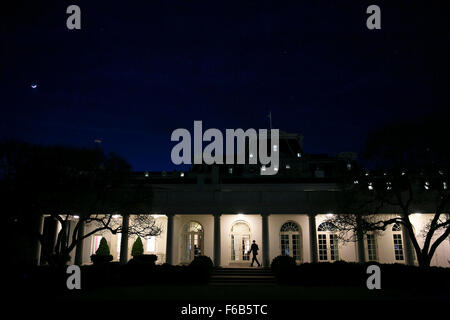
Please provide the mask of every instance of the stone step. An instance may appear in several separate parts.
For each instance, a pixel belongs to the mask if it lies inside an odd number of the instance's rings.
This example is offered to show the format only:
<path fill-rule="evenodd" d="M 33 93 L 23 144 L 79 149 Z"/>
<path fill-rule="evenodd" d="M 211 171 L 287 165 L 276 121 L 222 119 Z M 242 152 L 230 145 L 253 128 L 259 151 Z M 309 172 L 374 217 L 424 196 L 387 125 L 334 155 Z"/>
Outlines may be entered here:
<path fill-rule="evenodd" d="M 230 285 L 253 284 L 274 284 L 276 280 L 270 268 L 216 268 L 212 274 L 210 284 L 215 285 Z"/>

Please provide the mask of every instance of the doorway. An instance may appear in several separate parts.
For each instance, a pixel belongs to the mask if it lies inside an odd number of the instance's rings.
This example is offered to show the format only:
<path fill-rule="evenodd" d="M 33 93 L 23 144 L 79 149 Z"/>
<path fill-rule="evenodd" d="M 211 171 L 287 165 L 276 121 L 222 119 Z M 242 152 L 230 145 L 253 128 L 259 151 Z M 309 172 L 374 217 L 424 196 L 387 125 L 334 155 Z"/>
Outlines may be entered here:
<path fill-rule="evenodd" d="M 233 224 L 231 231 L 231 236 L 230 234 L 231 242 L 231 262 L 245 262 L 250 260 L 251 233 L 249 225 L 244 221 L 238 221 Z"/>

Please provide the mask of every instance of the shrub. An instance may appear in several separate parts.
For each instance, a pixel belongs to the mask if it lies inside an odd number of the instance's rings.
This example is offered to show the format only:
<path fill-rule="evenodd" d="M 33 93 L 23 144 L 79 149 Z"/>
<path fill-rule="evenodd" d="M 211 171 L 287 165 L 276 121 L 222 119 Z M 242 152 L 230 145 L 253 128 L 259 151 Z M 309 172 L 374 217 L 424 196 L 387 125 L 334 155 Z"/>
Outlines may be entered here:
<path fill-rule="evenodd" d="M 193 278 L 194 282 L 198 282 L 207 283 L 209 280 L 213 270 L 213 263 L 211 259 L 207 256 L 196 256 L 193 261 L 189 264 L 189 269 L 193 276 Z"/>
<path fill-rule="evenodd" d="M 95 254 L 99 256 L 106 256 L 110 255 L 110 250 L 106 240 L 103 236 L 100 242 L 99 246 Z"/>
<path fill-rule="evenodd" d="M 91 255 L 91 261 L 95 264 L 104 263 L 109 262 L 113 260 L 113 256 L 110 254 L 110 250 L 106 240 L 103 236 L 98 247 L 98 248 L 95 254 Z"/>
<path fill-rule="evenodd" d="M 142 255 L 143 255 L 144 251 L 143 245 L 142 241 L 140 237 L 138 237 L 133 244 L 132 249 L 131 255 L 134 257 L 136 257 Z"/>
<path fill-rule="evenodd" d="M 271 268 L 272 270 L 275 274 L 279 274 L 285 271 L 293 269 L 296 267 L 296 263 L 294 258 L 290 256 L 285 256 L 287 255 L 281 256 L 281 255 L 274 258 L 271 264 Z"/>

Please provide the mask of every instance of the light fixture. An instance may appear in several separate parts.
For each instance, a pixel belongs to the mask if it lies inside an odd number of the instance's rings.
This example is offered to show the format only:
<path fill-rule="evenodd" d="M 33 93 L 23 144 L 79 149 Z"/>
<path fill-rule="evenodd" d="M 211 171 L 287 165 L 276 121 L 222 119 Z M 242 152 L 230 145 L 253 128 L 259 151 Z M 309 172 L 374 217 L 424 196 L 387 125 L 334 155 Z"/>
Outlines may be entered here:
<path fill-rule="evenodd" d="M 273 150 L 274 152 L 278 151 L 278 146 L 277 145 L 273 145 Z"/>
<path fill-rule="evenodd" d="M 447 190 L 448 186 L 447 187 L 447 182 L 443 182 L 443 189 L 446 190 Z"/>
<path fill-rule="evenodd" d="M 333 217 L 334 215 L 331 213 L 327 213 L 326 217 L 327 216 L 329 218 Z"/>
<path fill-rule="evenodd" d="M 184 177 L 184 172 L 181 172 L 180 175 L 180 177 Z"/>
<path fill-rule="evenodd" d="M 242 213 L 238 213 L 237 216 L 238 218 L 242 218 L 243 216 L 243 214 Z"/>
<path fill-rule="evenodd" d="M 354 180 L 354 184 L 358 184 L 360 182 L 358 180 Z"/>
<path fill-rule="evenodd" d="M 289 164 L 287 164 L 286 167 L 286 169 L 290 169 L 291 168 Z"/>
<path fill-rule="evenodd" d="M 347 163 L 347 170 L 351 170 L 352 166 L 351 163 Z"/>
<path fill-rule="evenodd" d="M 75 219 L 79 219 L 79 216 L 78 215 L 74 215 L 73 218 Z"/>
<path fill-rule="evenodd" d="M 253 153 L 250 153 L 249 157 L 250 155 L 250 158 L 253 158 Z"/>
<path fill-rule="evenodd" d="M 276 171 L 278 171 L 278 167 L 274 167 L 274 171 L 278 172 Z"/>
<path fill-rule="evenodd" d="M 300 158 L 301 158 L 301 153 L 297 153 L 297 157 Z"/>
<path fill-rule="evenodd" d="M 370 174 L 367 172 L 366 171 L 365 176 L 368 176 Z"/>
<path fill-rule="evenodd" d="M 430 189 L 430 185 L 429 182 L 426 181 L 424 185 L 424 187 L 427 191 L 428 190 Z"/>
<path fill-rule="evenodd" d="M 38 88 L 37 87 L 37 84 L 33 83 L 32 85 L 31 83 L 31 88 L 34 89 Z"/>
<path fill-rule="evenodd" d="M 387 190 L 391 190 L 392 188 L 391 182 L 387 182 L 386 185 Z"/>
<path fill-rule="evenodd" d="M 145 177 L 148 177 L 149 175 L 150 174 L 146 171 L 144 174 Z"/>
<path fill-rule="evenodd" d="M 368 188 L 369 190 L 373 190 L 374 189 L 373 186 L 372 182 L 369 182 L 368 184 Z"/>

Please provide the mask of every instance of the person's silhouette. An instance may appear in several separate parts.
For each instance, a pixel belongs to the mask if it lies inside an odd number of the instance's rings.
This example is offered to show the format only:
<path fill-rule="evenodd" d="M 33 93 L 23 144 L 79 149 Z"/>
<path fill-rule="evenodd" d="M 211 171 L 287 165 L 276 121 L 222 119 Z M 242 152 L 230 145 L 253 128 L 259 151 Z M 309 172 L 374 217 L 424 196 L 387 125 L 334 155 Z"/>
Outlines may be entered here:
<path fill-rule="evenodd" d="M 259 248 L 254 239 L 250 250 L 252 253 L 252 258 L 251 267 L 253 267 L 253 262 L 254 264 L 255 260 L 258 265 L 259 268 L 260 264 L 258 260 L 257 259 L 258 252 Z"/>

